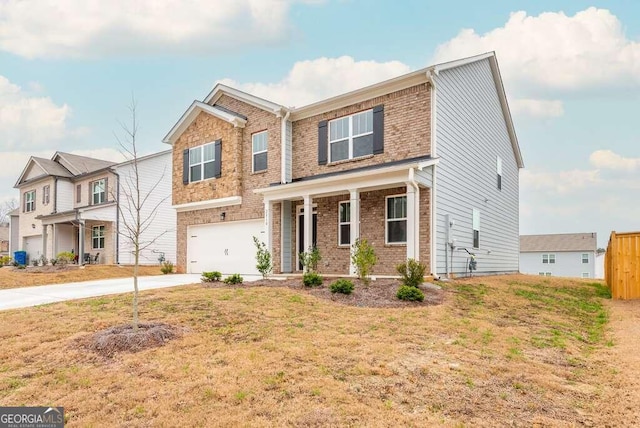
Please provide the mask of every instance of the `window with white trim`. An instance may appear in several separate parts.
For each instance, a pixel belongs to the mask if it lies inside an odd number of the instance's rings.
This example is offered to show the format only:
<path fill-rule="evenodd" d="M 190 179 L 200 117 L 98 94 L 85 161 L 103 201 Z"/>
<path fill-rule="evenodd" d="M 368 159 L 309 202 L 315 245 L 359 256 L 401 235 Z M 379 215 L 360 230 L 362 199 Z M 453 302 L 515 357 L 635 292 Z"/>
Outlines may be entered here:
<path fill-rule="evenodd" d="M 542 263 L 545 264 L 555 264 L 556 259 L 555 254 L 542 254 Z"/>
<path fill-rule="evenodd" d="M 587 272 L 583 272 L 582 274 L 582 278 L 589 278 L 590 276 L 591 275 Z"/>
<path fill-rule="evenodd" d="M 338 213 L 338 244 L 341 246 L 349 246 L 351 242 L 350 239 L 350 201 L 345 201 L 343 202 L 339 202 Z"/>
<path fill-rule="evenodd" d="M 479 237 L 480 229 L 480 211 L 474 208 L 473 210 L 472 208 L 472 219 L 473 241 L 473 248 L 478 248 L 480 247 L 479 243 L 480 235 Z"/>
<path fill-rule="evenodd" d="M 268 138 L 268 131 L 264 131 L 252 135 L 252 158 L 253 172 L 263 171 L 267 169 L 267 160 Z"/>
<path fill-rule="evenodd" d="M 24 194 L 24 212 L 33 212 L 35 209 L 35 204 L 36 190 L 31 190 L 33 191 L 29 191 Z"/>
<path fill-rule="evenodd" d="M 373 109 L 348 116 L 336 119 L 329 122 L 329 162 L 334 162 L 347 159 L 351 159 L 372 154 L 373 154 Z"/>
<path fill-rule="evenodd" d="M 92 202 L 91 200 L 92 205 L 95 205 L 103 203 L 106 201 L 106 179 L 101 179 L 91 183 Z"/>
<path fill-rule="evenodd" d="M 388 196 L 386 199 L 386 244 L 405 244 L 407 240 L 407 199 L 406 195 L 399 195 L 397 196 Z"/>
<path fill-rule="evenodd" d="M 498 155 L 496 163 L 497 183 L 497 189 L 500 190 L 502 189 L 502 160 Z"/>
<path fill-rule="evenodd" d="M 97 226 L 92 226 L 92 249 L 96 250 L 99 249 L 104 249 L 105 245 L 105 225 L 101 225 Z"/>
<path fill-rule="evenodd" d="M 587 253 L 583 253 L 581 257 L 583 265 L 584 264 L 588 264 L 589 262 L 589 254 Z"/>
<path fill-rule="evenodd" d="M 214 177 L 215 145 L 215 141 L 204 145 L 192 148 L 189 151 L 189 181 L 194 182 L 209 179 Z"/>
<path fill-rule="evenodd" d="M 546 271 L 545 276 L 549 277 L 552 276 L 551 272 L 547 272 Z"/>
<path fill-rule="evenodd" d="M 50 185 L 47 185 L 43 187 L 43 205 L 48 205 L 50 201 Z"/>

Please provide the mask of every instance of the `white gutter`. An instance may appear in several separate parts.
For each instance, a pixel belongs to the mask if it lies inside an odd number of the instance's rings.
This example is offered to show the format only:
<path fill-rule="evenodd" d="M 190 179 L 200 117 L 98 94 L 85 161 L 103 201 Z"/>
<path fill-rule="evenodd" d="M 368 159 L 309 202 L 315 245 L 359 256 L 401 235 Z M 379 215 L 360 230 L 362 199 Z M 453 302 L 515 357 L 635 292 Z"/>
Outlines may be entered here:
<path fill-rule="evenodd" d="M 287 122 L 290 116 L 291 112 L 287 110 L 285 115 L 281 119 L 281 177 L 281 183 L 287 183 L 287 155 L 293 155 L 287 151 L 287 131 L 286 133 L 287 126 Z"/>
<path fill-rule="evenodd" d="M 437 217 L 438 213 L 437 208 L 437 179 L 436 164 L 432 169 L 432 184 L 430 198 L 430 233 L 431 243 L 430 252 L 430 261 L 431 273 L 434 278 L 438 278 L 437 271 Z M 431 157 L 437 157 L 437 140 L 436 136 L 437 130 L 437 88 L 435 74 L 432 70 L 427 70 L 426 74 L 431 84 L 431 131 L 430 135 L 431 139 Z"/>

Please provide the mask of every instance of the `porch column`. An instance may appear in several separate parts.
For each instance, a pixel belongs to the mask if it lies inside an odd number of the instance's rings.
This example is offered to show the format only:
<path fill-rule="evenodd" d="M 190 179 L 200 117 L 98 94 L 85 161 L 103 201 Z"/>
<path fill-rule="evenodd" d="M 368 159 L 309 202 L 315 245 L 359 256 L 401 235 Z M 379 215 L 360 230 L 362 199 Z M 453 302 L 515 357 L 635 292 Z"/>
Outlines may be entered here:
<path fill-rule="evenodd" d="M 350 192 L 350 240 L 351 250 L 350 254 L 352 254 L 354 246 L 356 242 L 360 235 L 360 228 L 359 230 L 360 222 L 360 208 L 359 189 L 351 189 Z M 356 275 L 356 268 L 353 262 L 350 257 L 350 275 Z"/>
<path fill-rule="evenodd" d="M 411 258 L 419 261 L 419 188 L 410 183 L 406 185 L 407 197 L 407 241 L 406 243 L 407 259 Z"/>
<path fill-rule="evenodd" d="M 48 226 L 43 224 L 42 229 L 42 257 L 46 258 L 47 256 L 47 251 L 48 231 Z"/>
<path fill-rule="evenodd" d="M 270 200 L 265 200 L 264 205 L 264 222 L 265 222 L 263 242 L 265 243 L 267 251 L 271 254 L 272 248 L 272 218 L 273 204 Z"/>
<path fill-rule="evenodd" d="M 303 208 L 304 212 L 304 241 L 304 252 L 308 251 L 313 244 L 312 239 L 312 226 L 313 214 L 312 199 L 310 195 L 305 195 Z"/>
<path fill-rule="evenodd" d="M 78 244 L 78 264 L 81 265 L 84 263 L 84 250 L 85 226 L 84 222 L 79 222 Z"/>

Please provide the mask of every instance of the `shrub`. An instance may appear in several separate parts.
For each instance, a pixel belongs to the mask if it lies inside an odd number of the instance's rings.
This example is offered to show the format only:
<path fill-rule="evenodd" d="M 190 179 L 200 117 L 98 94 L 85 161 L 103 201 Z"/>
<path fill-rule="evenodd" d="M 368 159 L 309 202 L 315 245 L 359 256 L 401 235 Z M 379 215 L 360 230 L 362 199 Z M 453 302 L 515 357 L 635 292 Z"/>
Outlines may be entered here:
<path fill-rule="evenodd" d="M 174 264 L 170 261 L 165 261 L 167 260 L 163 261 L 160 268 L 162 273 L 165 274 L 173 273 L 174 269 Z"/>
<path fill-rule="evenodd" d="M 42 266 L 46 266 L 48 263 L 49 262 L 47 258 L 43 255 L 42 255 L 39 260 L 39 261 Z"/>
<path fill-rule="evenodd" d="M 31 264 L 35 267 L 37 267 L 39 264 L 40 260 L 37 258 L 33 258 L 35 259 L 31 260 Z"/>
<path fill-rule="evenodd" d="M 417 287 L 424 282 L 424 274 L 426 269 L 425 265 L 413 259 L 408 259 L 406 263 L 398 264 L 396 267 L 396 271 L 401 275 L 402 279 L 403 285 L 414 287 Z"/>
<path fill-rule="evenodd" d="M 351 294 L 354 289 L 354 285 L 352 281 L 345 279 L 338 279 L 330 285 L 330 291 L 333 293 Z"/>
<path fill-rule="evenodd" d="M 322 257 L 321 256 L 320 251 L 317 246 L 309 247 L 309 250 L 306 252 L 299 253 L 299 259 L 304 269 L 304 272 L 317 272 L 318 264 Z"/>
<path fill-rule="evenodd" d="M 64 266 L 65 265 L 75 260 L 75 254 L 71 252 L 61 252 L 57 254 L 57 260 L 59 264 Z"/>
<path fill-rule="evenodd" d="M 4 256 L 0 257 L 0 267 L 3 266 L 8 266 L 11 262 L 11 257 L 7 255 L 8 256 Z"/>
<path fill-rule="evenodd" d="M 369 276 L 373 267 L 377 262 L 377 257 L 373 248 L 365 238 L 358 238 L 352 248 L 352 253 L 351 258 L 354 265 L 359 279 L 363 280 L 367 285 L 369 282 Z"/>
<path fill-rule="evenodd" d="M 420 301 L 420 302 L 424 300 L 424 293 L 418 288 L 413 286 L 403 285 L 399 289 L 396 295 L 398 299 L 408 301 Z"/>
<path fill-rule="evenodd" d="M 322 276 L 315 272 L 308 272 L 303 275 L 303 284 L 308 287 L 318 286 L 322 285 L 323 280 Z"/>
<path fill-rule="evenodd" d="M 53 257 L 50 261 L 52 266 L 56 266 L 57 262 L 58 264 L 58 259 L 54 258 Z"/>
<path fill-rule="evenodd" d="M 243 277 L 239 274 L 235 273 L 237 274 L 233 274 L 224 279 L 224 282 L 227 284 L 239 284 L 243 283 Z"/>
<path fill-rule="evenodd" d="M 212 271 L 214 272 L 203 272 L 202 275 L 201 281 L 204 282 L 216 282 L 221 280 L 222 276 L 221 272 L 217 271 Z"/>
<path fill-rule="evenodd" d="M 266 248 L 266 244 L 258 239 L 257 237 L 253 236 L 253 240 L 257 251 L 256 254 L 256 259 L 257 263 L 256 266 L 257 270 L 261 273 L 264 279 L 271 272 L 273 268 L 273 264 L 271 254 Z"/>

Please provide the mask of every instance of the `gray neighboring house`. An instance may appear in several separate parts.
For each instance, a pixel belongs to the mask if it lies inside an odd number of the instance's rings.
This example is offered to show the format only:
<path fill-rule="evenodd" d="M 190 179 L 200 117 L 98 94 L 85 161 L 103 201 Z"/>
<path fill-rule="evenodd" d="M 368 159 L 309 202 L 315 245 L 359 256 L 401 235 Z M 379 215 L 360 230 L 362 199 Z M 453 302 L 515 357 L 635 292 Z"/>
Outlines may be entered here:
<path fill-rule="evenodd" d="M 19 250 L 19 207 L 8 213 L 9 217 L 9 256 L 13 257 L 14 252 Z"/>
<path fill-rule="evenodd" d="M 520 269 L 521 273 L 545 276 L 596 278 L 596 261 L 597 239 L 596 233 L 575 233 L 571 234 L 520 235 Z"/>
<path fill-rule="evenodd" d="M 0 257 L 3 256 L 9 255 L 9 249 L 10 231 L 10 227 L 9 223 L 2 223 L 0 226 Z"/>

